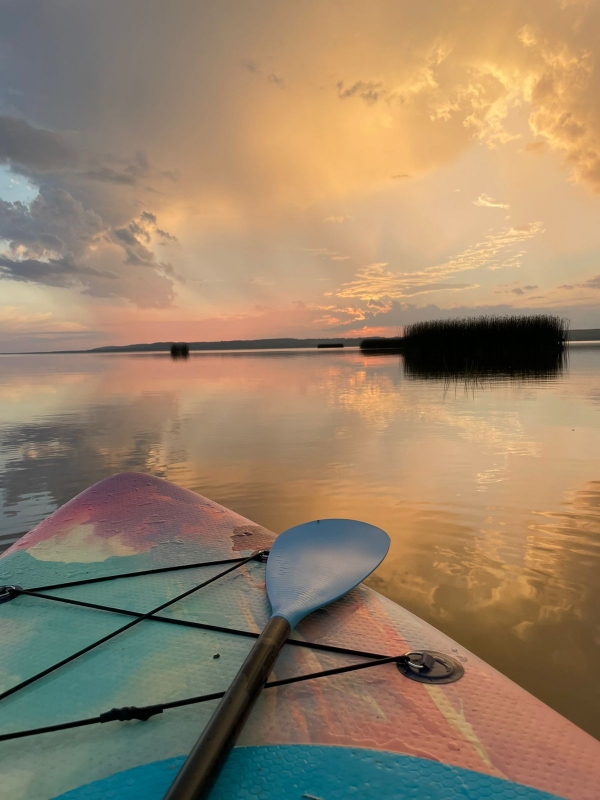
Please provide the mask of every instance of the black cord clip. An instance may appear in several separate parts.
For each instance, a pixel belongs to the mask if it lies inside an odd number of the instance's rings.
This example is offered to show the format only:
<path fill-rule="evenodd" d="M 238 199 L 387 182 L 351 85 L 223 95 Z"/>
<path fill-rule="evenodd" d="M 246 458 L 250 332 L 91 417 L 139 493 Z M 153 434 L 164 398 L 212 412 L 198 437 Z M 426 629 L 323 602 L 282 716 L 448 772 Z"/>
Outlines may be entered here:
<path fill-rule="evenodd" d="M 101 723 L 116 721 L 122 721 L 137 720 L 146 721 L 152 716 L 163 713 L 163 707 L 160 705 L 150 705 L 152 706 L 138 707 L 133 706 L 129 707 L 114 708 L 99 715 L 99 719 Z"/>

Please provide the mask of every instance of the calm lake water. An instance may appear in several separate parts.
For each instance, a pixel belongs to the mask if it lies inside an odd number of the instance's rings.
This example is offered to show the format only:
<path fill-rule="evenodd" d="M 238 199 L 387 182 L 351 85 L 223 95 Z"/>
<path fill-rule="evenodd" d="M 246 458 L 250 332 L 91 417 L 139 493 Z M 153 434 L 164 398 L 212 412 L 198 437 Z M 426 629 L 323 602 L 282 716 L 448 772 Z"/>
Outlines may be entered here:
<path fill-rule="evenodd" d="M 173 361 L 167 354 L 0 356 L 0 544 L 7 544 L 90 484 L 119 471 L 140 469 L 203 494 L 276 532 L 309 519 L 331 516 L 355 517 L 383 527 L 393 539 L 390 554 L 369 584 L 432 623 L 600 739 L 600 348 L 589 345 L 572 346 L 567 370 L 549 380 L 486 380 L 477 385 L 407 377 L 398 355 L 364 357 L 357 350 L 193 354 L 187 361 Z"/>

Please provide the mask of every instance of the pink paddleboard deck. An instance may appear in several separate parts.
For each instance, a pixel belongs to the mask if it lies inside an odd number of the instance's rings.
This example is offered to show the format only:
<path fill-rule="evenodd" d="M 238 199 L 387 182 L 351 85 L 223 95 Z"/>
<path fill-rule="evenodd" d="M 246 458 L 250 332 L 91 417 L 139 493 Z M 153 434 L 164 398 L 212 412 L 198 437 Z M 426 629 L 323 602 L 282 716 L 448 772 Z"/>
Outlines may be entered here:
<path fill-rule="evenodd" d="M 394 664 L 273 688 L 263 692 L 215 790 L 214 797 L 364 798 L 387 797 L 499 798 L 595 800 L 600 797 L 600 744 L 436 629 L 362 584 L 341 600 L 305 619 L 293 634 L 297 639 L 386 655 L 425 650 L 442 652 L 461 662 L 465 675 L 455 683 L 431 685 L 407 679 Z M 270 545 L 276 535 L 197 494 L 145 474 L 125 473 L 100 482 L 64 505 L 7 551 L 0 562 L 0 583 L 32 588 L 177 565 L 238 558 Z M 146 620 L 1 700 L 0 734 L 94 717 L 114 707 L 154 705 L 226 689 L 254 640 L 230 633 Z M 1 773 L 0 796 L 14 798 L 161 797 L 215 707 L 217 700 L 170 709 L 147 720 L 91 725 L 0 742 Z M 0 694 L 131 621 L 131 616 L 21 594 L 0 605 Z M 163 617 L 258 633 L 270 615 L 264 587 L 265 564 L 253 560 L 161 612 Z M 43 594 L 143 613 L 228 568 L 226 564 L 43 590 Z M 355 657 L 286 645 L 274 673 L 275 680 L 359 662 Z"/>

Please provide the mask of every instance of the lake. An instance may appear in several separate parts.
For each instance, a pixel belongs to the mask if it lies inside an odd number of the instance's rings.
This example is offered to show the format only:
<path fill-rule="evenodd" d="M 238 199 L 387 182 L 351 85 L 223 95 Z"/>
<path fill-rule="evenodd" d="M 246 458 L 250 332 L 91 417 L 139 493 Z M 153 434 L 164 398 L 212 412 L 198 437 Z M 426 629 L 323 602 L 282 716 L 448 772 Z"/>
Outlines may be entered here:
<path fill-rule="evenodd" d="M 120 471 L 137 470 L 158 475 L 210 498 L 275 531 L 315 518 L 337 516 L 357 518 L 385 528 L 393 539 L 389 557 L 369 581 L 370 585 L 438 627 L 599 739 L 600 733 L 600 346 L 571 345 L 567 368 L 553 376 L 469 381 L 406 376 L 399 355 L 364 356 L 358 351 L 274 351 L 193 353 L 188 360 L 172 360 L 168 354 L 95 354 L 0 356 L 0 545 L 6 546 L 88 485 Z"/>

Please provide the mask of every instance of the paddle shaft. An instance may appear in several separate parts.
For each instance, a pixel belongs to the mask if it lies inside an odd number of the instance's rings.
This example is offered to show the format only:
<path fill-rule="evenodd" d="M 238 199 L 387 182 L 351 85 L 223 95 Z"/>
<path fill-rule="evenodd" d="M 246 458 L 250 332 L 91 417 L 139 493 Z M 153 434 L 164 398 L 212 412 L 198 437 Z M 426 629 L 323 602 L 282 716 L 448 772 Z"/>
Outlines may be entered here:
<path fill-rule="evenodd" d="M 201 800 L 207 797 L 230 751 L 234 745 L 266 681 L 274 663 L 291 630 L 289 623 L 282 617 L 275 616 L 270 619 L 220 703 L 165 796 L 164 800 Z"/>

